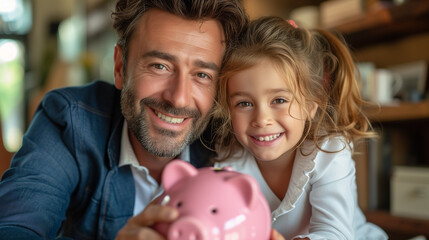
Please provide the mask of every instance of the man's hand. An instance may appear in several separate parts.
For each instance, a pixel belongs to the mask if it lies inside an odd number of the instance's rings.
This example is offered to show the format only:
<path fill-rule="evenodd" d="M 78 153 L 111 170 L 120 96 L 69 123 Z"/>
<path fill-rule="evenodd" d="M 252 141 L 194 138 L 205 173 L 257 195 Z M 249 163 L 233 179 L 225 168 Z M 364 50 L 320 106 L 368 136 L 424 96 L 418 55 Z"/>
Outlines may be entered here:
<path fill-rule="evenodd" d="M 270 240 L 285 240 L 283 236 L 274 229 L 271 230 Z"/>
<path fill-rule="evenodd" d="M 119 231 L 116 240 L 164 240 L 166 239 L 150 227 L 159 222 L 170 222 L 176 219 L 179 215 L 177 210 L 171 207 L 167 206 L 163 206 L 155 204 L 150 204 L 139 214 L 129 219 L 125 226 Z"/>

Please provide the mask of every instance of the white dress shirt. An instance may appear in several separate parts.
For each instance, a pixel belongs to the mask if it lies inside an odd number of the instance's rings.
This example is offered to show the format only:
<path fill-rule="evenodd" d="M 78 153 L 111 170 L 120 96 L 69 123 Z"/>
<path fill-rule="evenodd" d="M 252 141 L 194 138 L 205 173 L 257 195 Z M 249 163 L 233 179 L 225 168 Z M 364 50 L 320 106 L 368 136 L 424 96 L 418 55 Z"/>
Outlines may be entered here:
<path fill-rule="evenodd" d="M 311 141 L 306 141 L 302 147 L 304 155 L 298 150 L 294 161 L 292 173 L 288 189 L 284 198 L 280 199 L 274 194 L 267 184 L 258 167 L 256 161 L 250 152 L 244 150 L 235 154 L 228 160 L 215 164 L 215 167 L 231 166 L 234 170 L 251 175 L 256 179 L 271 208 L 272 214 L 272 226 L 287 239 L 292 239 L 296 237 L 307 237 L 311 239 L 387 239 L 387 235 L 377 226 L 367 222 L 357 203 L 357 191 L 355 179 L 355 164 L 352 158 L 350 149 L 338 137 L 322 143 L 322 148 L 331 151 L 342 150 L 336 153 L 326 153 L 317 149 L 311 152 L 315 147 Z"/>
<path fill-rule="evenodd" d="M 135 193 L 134 216 L 141 212 L 146 206 L 163 193 L 163 188 L 157 182 L 149 173 L 148 169 L 144 166 L 140 166 L 140 165 L 129 141 L 128 129 L 126 121 L 124 121 L 121 140 L 121 150 L 119 162 L 119 167 L 126 165 L 131 165 L 131 168 L 135 184 Z M 189 147 L 186 147 L 184 151 L 179 158 L 189 162 L 190 158 Z"/>

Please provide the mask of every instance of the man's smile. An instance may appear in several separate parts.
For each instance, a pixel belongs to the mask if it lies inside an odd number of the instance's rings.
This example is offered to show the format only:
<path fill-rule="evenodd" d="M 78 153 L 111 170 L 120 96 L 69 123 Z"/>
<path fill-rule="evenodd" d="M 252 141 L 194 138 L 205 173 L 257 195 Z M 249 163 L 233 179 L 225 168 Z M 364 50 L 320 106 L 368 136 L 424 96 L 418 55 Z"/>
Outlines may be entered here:
<path fill-rule="evenodd" d="M 173 124 L 177 124 L 181 123 L 186 119 L 184 118 L 180 118 L 169 116 L 166 115 L 162 113 L 155 110 L 153 110 L 154 112 L 158 117 L 160 119 L 167 123 Z"/>

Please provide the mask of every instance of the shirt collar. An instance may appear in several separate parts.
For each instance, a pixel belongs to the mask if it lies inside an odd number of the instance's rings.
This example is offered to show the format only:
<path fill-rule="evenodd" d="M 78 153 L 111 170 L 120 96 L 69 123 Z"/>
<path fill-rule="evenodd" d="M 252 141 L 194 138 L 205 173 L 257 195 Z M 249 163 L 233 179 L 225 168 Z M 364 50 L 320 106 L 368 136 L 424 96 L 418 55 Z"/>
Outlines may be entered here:
<path fill-rule="evenodd" d="M 130 165 L 138 169 L 146 169 L 146 167 L 140 165 L 135 154 L 130 142 L 128 132 L 127 120 L 124 120 L 121 139 L 121 147 L 119 163 L 119 167 L 126 165 Z M 185 161 L 190 162 L 190 149 L 188 145 L 184 150 L 179 156 L 178 158 L 179 158 Z"/>

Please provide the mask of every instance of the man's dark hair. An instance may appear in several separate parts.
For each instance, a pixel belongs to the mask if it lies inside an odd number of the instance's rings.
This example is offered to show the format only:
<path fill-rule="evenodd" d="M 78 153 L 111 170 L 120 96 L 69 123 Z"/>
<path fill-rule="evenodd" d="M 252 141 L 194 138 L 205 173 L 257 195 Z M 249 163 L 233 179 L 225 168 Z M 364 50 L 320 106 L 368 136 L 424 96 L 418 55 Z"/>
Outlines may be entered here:
<path fill-rule="evenodd" d="M 117 33 L 118 37 L 118 44 L 121 48 L 123 52 L 124 67 L 125 66 L 128 53 L 129 42 L 139 20 L 147 11 L 154 8 L 162 10 L 183 18 L 191 20 L 200 20 L 202 21 L 211 19 L 218 20 L 223 27 L 227 49 L 237 41 L 239 35 L 248 24 L 248 17 L 240 0 L 117 0 L 115 11 L 112 14 L 113 22 L 113 26 Z"/>

